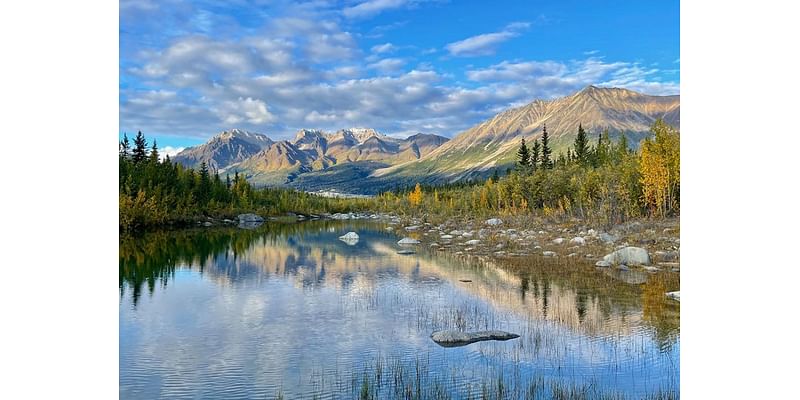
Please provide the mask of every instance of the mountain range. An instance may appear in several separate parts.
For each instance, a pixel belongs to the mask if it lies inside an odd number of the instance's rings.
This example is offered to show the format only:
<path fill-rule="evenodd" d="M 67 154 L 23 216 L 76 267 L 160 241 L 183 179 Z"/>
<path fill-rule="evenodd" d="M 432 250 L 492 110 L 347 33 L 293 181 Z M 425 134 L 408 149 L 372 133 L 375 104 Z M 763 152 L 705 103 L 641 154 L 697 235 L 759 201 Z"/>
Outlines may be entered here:
<path fill-rule="evenodd" d="M 177 155 L 174 160 L 190 167 L 198 167 L 204 160 L 214 172 L 241 172 L 255 185 L 282 185 L 307 190 L 324 190 L 333 189 L 353 193 L 375 193 L 391 188 L 421 183 L 442 183 L 488 176 L 496 169 L 504 170 L 514 165 L 516 152 L 523 137 L 529 142 L 541 138 L 542 130 L 546 125 L 554 155 L 565 152 L 577 134 L 579 123 L 594 138 L 607 128 L 612 138 L 624 134 L 633 147 L 650 133 L 649 128 L 658 117 L 676 128 L 680 126 L 680 96 L 652 96 L 625 89 L 589 86 L 575 94 L 551 100 L 536 100 L 523 106 L 507 110 L 456 135 L 450 140 L 442 136 L 420 133 L 401 140 L 367 128 L 343 129 L 333 133 L 307 129 L 299 130 L 293 140 L 274 141 L 264 135 L 234 129 L 215 136 L 203 145 L 187 149 Z"/>

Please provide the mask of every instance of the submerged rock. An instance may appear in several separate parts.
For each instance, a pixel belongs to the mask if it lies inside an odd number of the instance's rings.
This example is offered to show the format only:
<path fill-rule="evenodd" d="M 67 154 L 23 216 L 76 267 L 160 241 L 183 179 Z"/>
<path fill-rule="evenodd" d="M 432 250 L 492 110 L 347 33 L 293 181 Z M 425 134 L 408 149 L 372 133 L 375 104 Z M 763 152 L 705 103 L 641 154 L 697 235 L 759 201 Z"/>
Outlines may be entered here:
<path fill-rule="evenodd" d="M 263 222 L 264 218 L 256 214 L 251 213 L 248 213 L 244 214 L 240 214 L 238 215 L 238 219 L 240 223 L 245 222 Z"/>
<path fill-rule="evenodd" d="M 406 237 L 397 242 L 400 245 L 416 245 L 420 243 L 420 241 L 416 239 Z"/>
<path fill-rule="evenodd" d="M 650 258 L 647 250 L 641 248 L 628 246 L 615 251 L 605 256 L 603 260 L 610 263 L 634 265 L 647 265 L 651 264 Z"/>
<path fill-rule="evenodd" d="M 502 341 L 516 338 L 520 335 L 498 330 L 473 332 L 465 332 L 453 331 L 449 331 L 439 331 L 432 333 L 431 337 L 434 342 L 444 347 L 454 347 L 463 346 L 480 341 L 493 340 L 498 340 Z"/>

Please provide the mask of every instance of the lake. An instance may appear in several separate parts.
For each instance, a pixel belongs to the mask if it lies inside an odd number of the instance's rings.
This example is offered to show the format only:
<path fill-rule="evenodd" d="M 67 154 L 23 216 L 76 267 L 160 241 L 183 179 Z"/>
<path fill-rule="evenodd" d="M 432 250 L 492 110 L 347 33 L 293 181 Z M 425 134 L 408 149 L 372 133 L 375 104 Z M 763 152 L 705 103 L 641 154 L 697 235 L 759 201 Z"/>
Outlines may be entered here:
<path fill-rule="evenodd" d="M 678 274 L 612 271 L 578 260 L 547 260 L 534 255 L 511 264 L 473 260 L 416 248 L 416 254 L 397 255 L 399 237 L 386 230 L 385 223 L 362 221 L 313 221 L 298 223 L 268 223 L 256 229 L 214 228 L 150 233 L 120 238 L 119 316 L 119 395 L 124 399 L 183 398 L 298 398 L 315 399 L 388 398 L 643 398 L 677 398 L 679 393 L 680 358 L 679 303 L 664 296 L 665 288 Z M 460 347 L 441 347 L 430 339 L 431 332 L 444 329 L 469 331 L 499 329 L 519 334 L 517 340 L 480 342 Z M 361 237 L 354 245 L 337 239 L 351 230 Z"/>

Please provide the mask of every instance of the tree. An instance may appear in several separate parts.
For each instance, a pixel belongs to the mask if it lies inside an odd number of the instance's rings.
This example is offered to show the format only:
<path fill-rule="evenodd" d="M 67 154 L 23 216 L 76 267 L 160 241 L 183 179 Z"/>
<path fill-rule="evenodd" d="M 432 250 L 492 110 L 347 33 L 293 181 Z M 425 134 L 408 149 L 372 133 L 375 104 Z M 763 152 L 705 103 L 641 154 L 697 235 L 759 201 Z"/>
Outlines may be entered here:
<path fill-rule="evenodd" d="M 537 164 L 539 163 L 541 146 L 538 140 L 534 140 L 534 142 L 532 146 L 532 150 L 530 156 L 530 163 L 532 171 L 537 169 Z"/>
<path fill-rule="evenodd" d="M 587 138 L 585 130 L 582 128 L 582 124 L 579 124 L 578 134 L 577 135 L 574 144 L 574 154 L 576 161 L 582 165 L 588 164 L 588 159 L 589 151 Z"/>
<path fill-rule="evenodd" d="M 654 136 L 646 139 L 642 142 L 639 160 L 641 175 L 642 190 L 645 203 L 649 206 L 652 212 L 662 216 L 679 207 L 680 173 L 680 152 L 679 133 L 659 118 L 650 129 Z"/>
<path fill-rule="evenodd" d="M 525 139 L 522 138 L 520 146 L 517 153 L 517 166 L 519 170 L 526 171 L 530 168 L 530 155 L 529 150 L 525 143 Z"/>
<path fill-rule="evenodd" d="M 147 158 L 147 152 L 146 150 L 147 146 L 147 142 L 144 136 L 141 131 L 138 131 L 137 135 L 134 140 L 134 148 L 132 152 L 132 160 L 135 164 L 139 164 Z"/>
<path fill-rule="evenodd" d="M 128 138 L 126 133 L 123 134 L 123 139 L 120 143 L 119 148 L 119 155 L 124 158 L 128 158 L 130 155 L 130 142 Z"/>
<path fill-rule="evenodd" d="M 499 180 L 500 179 L 499 174 L 497 169 L 495 169 L 491 178 L 490 179 L 495 183 L 497 183 Z"/>
<path fill-rule="evenodd" d="M 200 172 L 198 176 L 199 180 L 197 186 L 197 199 L 201 204 L 205 204 L 209 199 L 211 184 L 209 171 L 207 165 L 204 160 L 201 164 Z"/>
<path fill-rule="evenodd" d="M 153 142 L 149 156 L 149 160 L 151 164 L 157 164 L 159 161 L 159 155 L 156 141 L 154 138 Z"/>
<path fill-rule="evenodd" d="M 421 204 L 423 195 L 421 187 L 419 183 L 417 183 L 415 187 L 415 190 L 408 195 L 409 203 L 413 206 L 417 206 Z"/>
<path fill-rule="evenodd" d="M 543 169 L 548 169 L 552 168 L 552 164 L 551 157 L 552 150 L 549 146 L 549 136 L 545 126 L 543 126 L 543 131 L 541 139 L 541 165 Z"/>

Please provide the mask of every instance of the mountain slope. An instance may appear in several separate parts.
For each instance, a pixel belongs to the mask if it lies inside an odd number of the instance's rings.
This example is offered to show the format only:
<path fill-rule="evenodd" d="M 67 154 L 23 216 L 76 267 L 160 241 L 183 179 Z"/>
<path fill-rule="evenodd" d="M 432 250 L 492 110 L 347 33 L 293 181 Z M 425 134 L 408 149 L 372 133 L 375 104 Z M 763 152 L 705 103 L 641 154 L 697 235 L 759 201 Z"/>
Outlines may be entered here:
<path fill-rule="evenodd" d="M 190 168 L 199 169 L 202 162 L 206 162 L 209 169 L 213 172 L 219 171 L 232 165 L 243 161 L 251 157 L 263 149 L 273 144 L 273 141 L 264 135 L 236 129 L 232 129 L 221 133 L 213 137 L 205 144 L 185 149 L 176 155 L 172 160 Z"/>
<path fill-rule="evenodd" d="M 631 143 L 636 144 L 646 135 L 656 118 L 662 118 L 668 123 L 679 128 L 680 104 L 679 96 L 650 96 L 625 89 L 590 86 L 573 95 L 549 101 L 536 100 L 524 106 L 505 111 L 463 132 L 419 159 L 378 170 L 370 176 L 379 180 L 407 181 L 418 176 L 424 182 L 442 182 L 487 175 L 495 168 L 505 168 L 514 164 L 516 151 L 523 137 L 530 142 L 541 137 L 542 128 L 546 126 L 551 139 L 554 157 L 569 148 L 576 135 L 580 123 L 593 139 L 604 129 L 608 128 L 612 137 L 624 132 Z"/>

